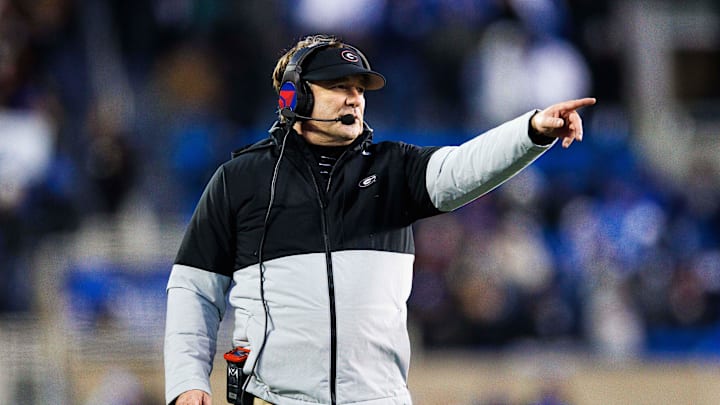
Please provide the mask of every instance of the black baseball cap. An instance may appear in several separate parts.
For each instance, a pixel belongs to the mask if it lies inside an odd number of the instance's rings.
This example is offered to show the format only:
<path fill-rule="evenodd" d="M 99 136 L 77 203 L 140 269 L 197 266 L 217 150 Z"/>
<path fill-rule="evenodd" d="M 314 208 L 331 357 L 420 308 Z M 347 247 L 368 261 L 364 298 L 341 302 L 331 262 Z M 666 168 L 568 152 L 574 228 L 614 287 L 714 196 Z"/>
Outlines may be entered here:
<path fill-rule="evenodd" d="M 384 76 L 377 72 L 366 68 L 363 63 L 362 57 L 356 49 L 348 47 L 326 47 L 314 52 L 308 56 L 308 60 L 304 64 L 303 72 L 301 75 L 302 79 L 309 81 L 328 80 L 332 80 L 352 75 L 364 75 L 367 79 L 366 90 L 378 90 L 385 86 L 385 80 Z"/>

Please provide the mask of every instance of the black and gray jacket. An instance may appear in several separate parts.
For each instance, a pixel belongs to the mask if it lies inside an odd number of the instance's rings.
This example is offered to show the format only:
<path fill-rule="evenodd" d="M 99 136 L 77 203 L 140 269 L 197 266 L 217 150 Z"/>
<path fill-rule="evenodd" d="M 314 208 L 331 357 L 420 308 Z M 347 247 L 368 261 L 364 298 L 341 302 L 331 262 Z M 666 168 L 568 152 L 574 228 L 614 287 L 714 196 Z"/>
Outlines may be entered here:
<path fill-rule="evenodd" d="M 263 252 L 265 302 L 269 310 L 267 329 L 261 296 L 258 249 L 270 196 L 270 185 L 285 129 L 275 126 L 269 138 L 243 150 L 217 170 L 203 194 L 185 234 L 169 279 L 165 345 L 166 399 L 169 403 L 187 389 L 210 391 L 209 377 L 216 348 L 217 329 L 228 301 L 235 315 L 233 342 L 223 347 L 244 346 L 252 349 L 244 371 L 249 374 L 267 330 L 266 343 L 248 387 L 250 393 L 277 405 L 336 404 L 412 404 L 407 382 L 410 355 L 406 304 L 411 288 L 414 250 L 411 226 L 418 219 L 454 210 L 495 188 L 535 160 L 551 146 L 534 145 L 528 135 L 529 112 L 457 147 L 419 147 L 397 142 L 372 143 L 372 131 L 368 129 L 338 158 L 325 188 L 317 178 L 314 157 L 302 139 L 291 131 L 279 169 Z"/>

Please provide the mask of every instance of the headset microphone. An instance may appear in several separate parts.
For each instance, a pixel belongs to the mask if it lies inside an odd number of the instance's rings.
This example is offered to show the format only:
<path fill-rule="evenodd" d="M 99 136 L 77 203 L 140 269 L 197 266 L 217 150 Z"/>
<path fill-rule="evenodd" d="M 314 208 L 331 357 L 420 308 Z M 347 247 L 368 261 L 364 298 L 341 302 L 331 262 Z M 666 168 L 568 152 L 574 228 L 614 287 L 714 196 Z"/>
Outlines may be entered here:
<path fill-rule="evenodd" d="M 305 116 L 298 114 L 291 110 L 287 108 L 283 108 L 280 112 L 281 115 L 288 120 L 292 121 L 298 118 L 308 120 L 312 120 L 322 122 L 340 122 L 345 125 L 352 125 L 355 121 L 354 115 L 350 114 L 346 114 L 336 118 L 330 119 L 324 119 L 316 118 Z"/>
<path fill-rule="evenodd" d="M 342 124 L 347 125 L 352 125 L 355 121 L 355 117 L 351 114 L 347 114 L 342 116 L 335 120 L 339 120 Z"/>
<path fill-rule="evenodd" d="M 355 122 L 355 118 L 354 116 L 350 114 L 347 114 L 340 117 L 340 122 L 345 125 L 351 125 Z"/>

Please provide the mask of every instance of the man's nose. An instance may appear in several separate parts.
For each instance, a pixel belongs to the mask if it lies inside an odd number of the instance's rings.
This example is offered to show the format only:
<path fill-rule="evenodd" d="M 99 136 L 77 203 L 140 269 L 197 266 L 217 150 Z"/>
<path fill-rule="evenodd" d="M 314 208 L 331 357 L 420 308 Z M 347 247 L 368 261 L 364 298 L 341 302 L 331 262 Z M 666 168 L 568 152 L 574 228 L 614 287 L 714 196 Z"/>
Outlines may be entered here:
<path fill-rule="evenodd" d="M 359 106 L 362 102 L 363 97 L 363 93 L 359 90 L 355 88 L 352 88 L 348 90 L 348 95 L 346 100 L 346 104 L 354 106 Z"/>

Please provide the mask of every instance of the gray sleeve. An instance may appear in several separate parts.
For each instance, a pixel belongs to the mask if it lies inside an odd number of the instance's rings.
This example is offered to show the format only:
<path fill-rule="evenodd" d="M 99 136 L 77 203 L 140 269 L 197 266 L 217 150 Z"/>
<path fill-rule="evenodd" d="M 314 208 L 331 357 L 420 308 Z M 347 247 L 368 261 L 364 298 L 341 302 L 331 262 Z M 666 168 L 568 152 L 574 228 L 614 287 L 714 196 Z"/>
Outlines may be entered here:
<path fill-rule="evenodd" d="M 530 117 L 536 112 L 531 111 L 486 132 L 458 146 L 441 148 L 432 155 L 427 167 L 426 186 L 431 199 L 436 208 L 445 212 L 454 210 L 489 192 L 511 178 L 549 149 L 555 142 L 545 146 L 535 145 L 530 139 L 528 133 Z"/>
<path fill-rule="evenodd" d="M 225 294 L 229 287 L 231 281 L 229 277 L 187 266 L 175 264 L 172 270 L 167 288 L 168 293 L 164 352 L 166 399 L 167 403 L 171 402 L 180 394 L 191 389 L 199 389 L 210 393 L 209 377 L 212 370 L 213 360 L 215 354 L 218 329 L 225 310 Z"/>

